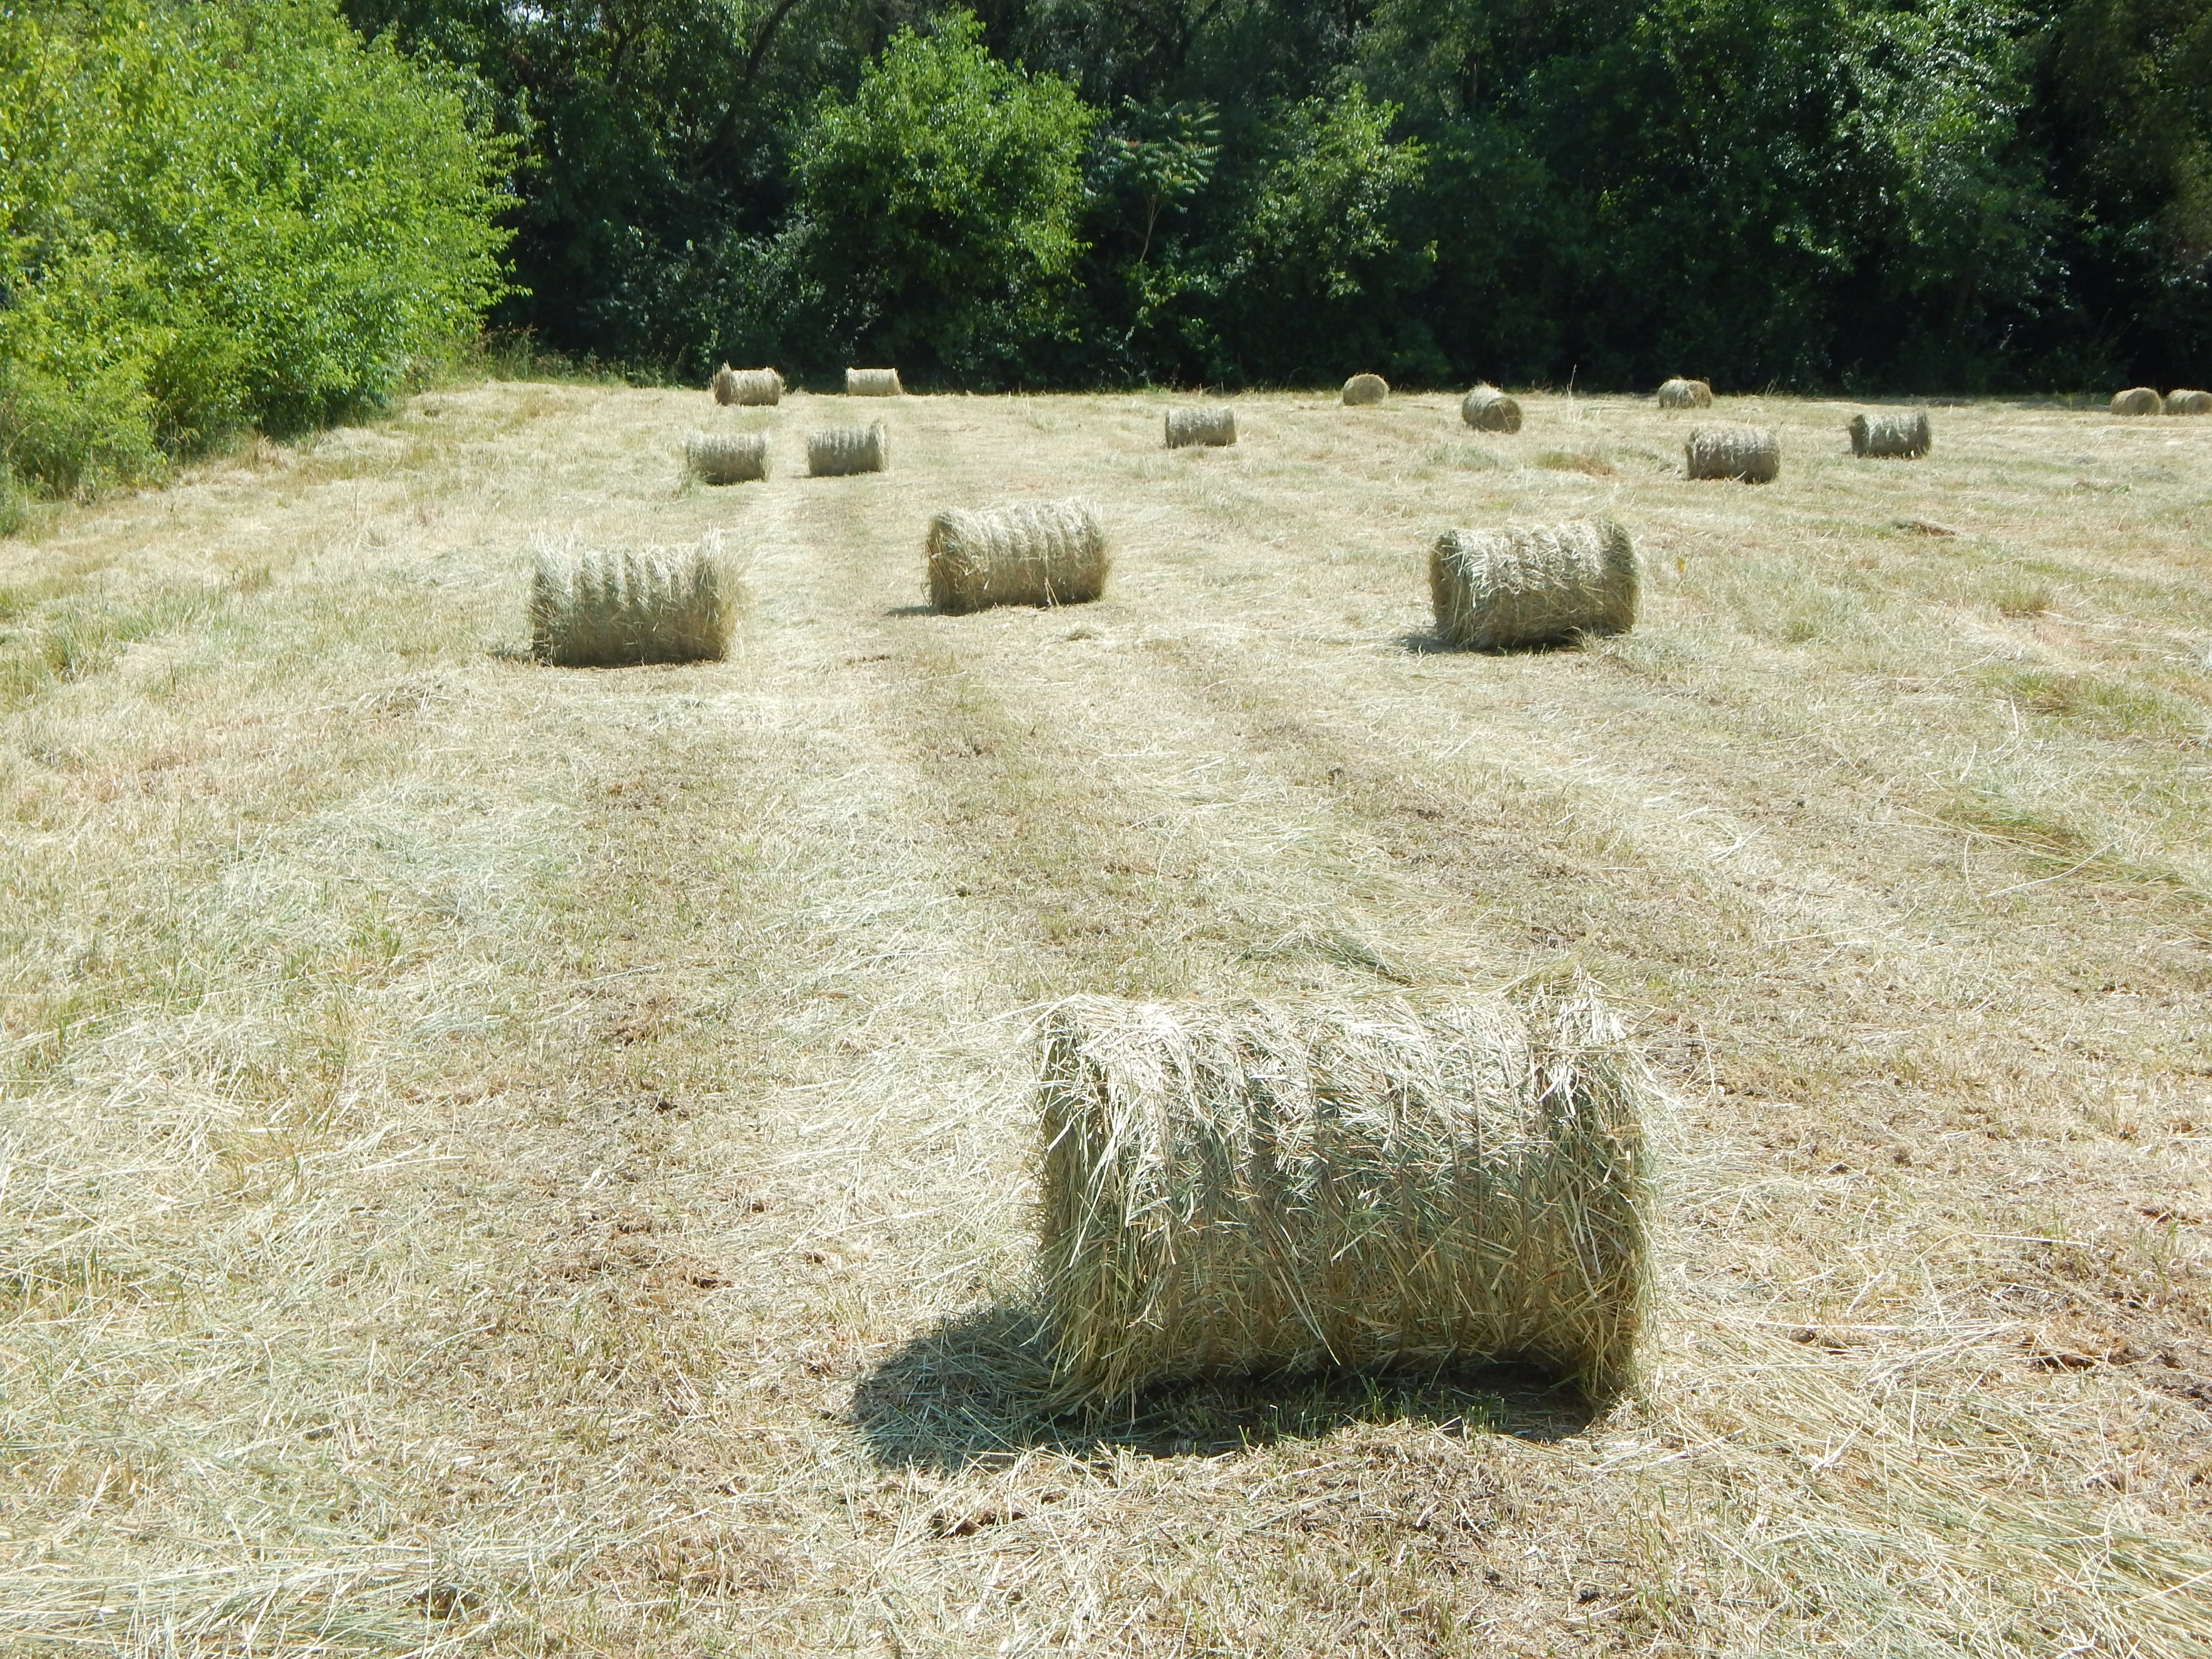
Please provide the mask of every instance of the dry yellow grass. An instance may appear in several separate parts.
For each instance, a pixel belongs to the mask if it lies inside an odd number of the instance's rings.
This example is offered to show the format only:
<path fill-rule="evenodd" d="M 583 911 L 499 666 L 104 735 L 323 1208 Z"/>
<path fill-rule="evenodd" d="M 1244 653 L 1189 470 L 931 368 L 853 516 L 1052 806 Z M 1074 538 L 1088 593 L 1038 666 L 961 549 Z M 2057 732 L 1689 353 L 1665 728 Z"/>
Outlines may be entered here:
<path fill-rule="evenodd" d="M 1347 422 L 1332 394 L 1240 399 L 1238 447 L 1162 450 L 1162 398 L 911 398 L 885 404 L 902 469 L 850 489 L 786 477 L 733 494 L 684 484 L 668 459 L 698 393 L 489 385 L 416 398 L 378 429 L 269 447 L 0 544 L 0 1042 L 1 1650 L 79 1655 L 1007 1653 L 2188 1656 L 2212 1648 L 2205 1404 L 2212 1396 L 2208 724 L 2212 587 L 2203 424 L 2005 402 L 1943 409 L 1944 445 L 1911 467 L 1853 463 L 1839 404 L 1722 398 L 1719 417 L 1780 428 L 1791 465 L 1759 491 L 1682 480 L 1680 422 L 1644 398 L 1524 398 L 1534 438 L 1467 432 L 1451 398 L 1410 394 Z M 1678 1098 L 1663 1164 L 1662 1285 L 1643 1395 L 1594 1418 L 1510 1375 L 1181 1389 L 1100 1425 L 1052 1418 L 1034 1334 L 1025 1028 L 1048 999 L 1487 989 L 1570 956 L 1609 986 Z M 754 552 L 746 648 L 726 663 L 564 674 L 526 661 L 525 536 L 684 545 L 719 527 Z M 1507 658 L 1431 651 L 1422 560 L 1445 526 L 1590 516 L 1629 524 L 1648 569 L 1638 630 L 1583 650 Z M 1097 606 L 942 617 L 915 608 L 912 550 L 943 503 L 1077 492 L 1111 503 L 1122 562 Z M 1559 449 L 1605 457 L 1602 476 L 1534 464 Z"/>

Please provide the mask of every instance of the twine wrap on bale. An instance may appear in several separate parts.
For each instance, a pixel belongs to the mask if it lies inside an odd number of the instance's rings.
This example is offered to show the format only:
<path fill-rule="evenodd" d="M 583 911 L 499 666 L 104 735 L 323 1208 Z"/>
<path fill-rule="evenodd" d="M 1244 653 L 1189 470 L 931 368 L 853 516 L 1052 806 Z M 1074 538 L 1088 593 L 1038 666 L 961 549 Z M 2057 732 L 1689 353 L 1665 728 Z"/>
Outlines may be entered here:
<path fill-rule="evenodd" d="M 2163 412 L 2169 416 L 2198 416 L 2212 414 L 2212 392 L 2197 390 L 2178 389 L 2166 394 L 2163 400 Z"/>
<path fill-rule="evenodd" d="M 1474 429 L 1513 434 L 1522 429 L 1522 411 L 1517 401 L 1493 386 L 1480 384 L 1465 394 L 1460 410 L 1466 424 Z"/>
<path fill-rule="evenodd" d="M 1110 567 L 1110 553 L 1095 508 L 1079 499 L 1032 504 L 1005 504 L 979 511 L 947 511 L 934 517 L 926 542 L 929 599 L 939 610 L 959 614 L 999 605 L 1060 605 L 1090 602 L 1101 597 Z"/>
<path fill-rule="evenodd" d="M 1676 378 L 1663 382 L 1657 393 L 1658 406 L 1663 410 L 1699 409 L 1711 407 L 1713 396 L 1709 382 Z"/>
<path fill-rule="evenodd" d="M 1165 416 L 1165 444 L 1168 448 L 1197 446 L 1225 447 L 1237 442 L 1234 409 L 1218 406 L 1207 408 L 1177 408 L 1168 410 Z"/>
<path fill-rule="evenodd" d="M 1924 410 L 1902 413 L 1881 415 L 1870 418 L 1863 414 L 1853 416 L 1849 427 L 1854 457 L 1917 459 L 1927 455 L 1932 448 L 1932 435 L 1929 416 Z"/>
<path fill-rule="evenodd" d="M 846 372 L 846 392 L 848 396 L 874 396 L 892 397 L 903 395 L 896 368 L 862 368 L 848 367 Z"/>
<path fill-rule="evenodd" d="M 1389 385 L 1382 376 L 1371 374 L 1358 374 L 1348 379 L 1342 388 L 1341 401 L 1346 405 L 1361 406 L 1379 404 L 1385 401 L 1389 394 Z"/>
<path fill-rule="evenodd" d="M 1687 477 L 1692 479 L 1728 479 L 1761 483 L 1771 482 L 1780 471 L 1780 450 L 1778 433 L 1771 429 L 1743 425 L 1694 428 L 1686 446 Z"/>
<path fill-rule="evenodd" d="M 2128 389 L 2115 393 L 2111 400 L 2110 411 L 2114 416 L 2154 416 L 2162 412 L 2163 401 L 2155 389 L 2145 386 Z"/>
<path fill-rule="evenodd" d="M 725 363 L 714 376 L 713 389 L 717 404 L 751 406 L 774 405 L 779 403 L 785 388 L 781 375 L 773 368 L 735 370 Z"/>
<path fill-rule="evenodd" d="M 713 486 L 767 479 L 768 475 L 766 433 L 694 433 L 685 440 L 684 453 L 687 469 L 703 483 Z"/>
<path fill-rule="evenodd" d="M 1577 520 L 1550 526 L 1528 526 L 1487 531 L 1449 530 L 1435 543 L 1431 559 L 1431 585 L 1437 635 L 1449 644 L 1480 649 L 1512 649 L 1567 642 L 1581 634 L 1618 634 L 1634 627 L 1640 605 L 1640 574 L 1629 532 L 1613 520 Z"/>
<path fill-rule="evenodd" d="M 1516 1003 L 1488 997 L 1418 1010 L 1406 1003 L 1161 1005 L 1080 997 L 1057 1006 L 1044 1022 L 1039 1103 L 1043 1142 L 1041 1273 L 1059 1380 L 1066 1395 L 1113 1401 L 1154 1382 L 1199 1376 L 1337 1367 L 1365 1370 L 1516 1359 L 1544 1366 L 1601 1399 L 1628 1383 L 1648 1295 L 1648 1174 L 1642 1115 L 1648 1080 L 1613 1017 L 1589 987 L 1577 984 Z"/>
<path fill-rule="evenodd" d="M 724 550 L 720 532 L 710 532 L 700 545 L 679 550 L 579 550 L 540 538 L 538 548 L 531 605 L 533 657 L 560 666 L 605 666 L 722 659 L 727 654 L 743 594 L 742 580 Z"/>
<path fill-rule="evenodd" d="M 810 476 L 833 477 L 884 471 L 888 470 L 888 436 L 884 422 L 875 422 L 866 427 L 839 427 L 814 431 L 808 435 L 807 450 Z"/>

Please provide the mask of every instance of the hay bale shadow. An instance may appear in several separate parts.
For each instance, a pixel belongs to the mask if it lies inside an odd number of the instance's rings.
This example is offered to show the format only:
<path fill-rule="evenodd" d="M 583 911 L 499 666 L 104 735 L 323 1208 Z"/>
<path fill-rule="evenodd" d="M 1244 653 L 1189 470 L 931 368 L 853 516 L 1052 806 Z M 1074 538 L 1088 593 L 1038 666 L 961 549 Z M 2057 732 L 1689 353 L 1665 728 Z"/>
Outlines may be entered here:
<path fill-rule="evenodd" d="M 945 1474 L 1042 1449 L 1081 1457 L 1104 1457 L 1119 1449 L 1152 1456 L 1212 1455 L 1287 1439 L 1315 1439 L 1350 1425 L 1413 1422 L 1455 1434 L 1498 1434 L 1539 1442 L 1554 1442 L 1586 1430 L 1601 1410 L 1536 1371 L 1509 1365 L 1473 1367 L 1443 1373 L 1322 1374 L 1227 1378 L 1164 1385 L 1106 1413 L 1054 1408 L 1042 1327 L 1032 1310 L 1004 1304 L 948 1318 L 902 1346 L 861 1378 L 852 1401 L 854 1423 L 878 1464 Z"/>
<path fill-rule="evenodd" d="M 1577 635 L 1569 640 L 1498 647 L 1471 647 L 1451 642 L 1432 629 L 1410 631 L 1398 635 L 1393 642 L 1400 649 L 1411 654 L 1465 657 L 1538 656 L 1579 652 L 1585 648 L 1585 635 Z"/>

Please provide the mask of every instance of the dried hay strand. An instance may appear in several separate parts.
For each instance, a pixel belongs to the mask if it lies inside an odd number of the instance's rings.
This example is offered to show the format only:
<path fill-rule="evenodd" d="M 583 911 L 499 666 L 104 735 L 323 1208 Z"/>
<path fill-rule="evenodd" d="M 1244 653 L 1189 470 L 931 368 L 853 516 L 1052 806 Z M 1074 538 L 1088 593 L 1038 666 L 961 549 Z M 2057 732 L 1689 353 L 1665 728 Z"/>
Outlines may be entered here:
<path fill-rule="evenodd" d="M 933 520 L 927 539 L 927 580 L 931 604 L 942 611 L 961 613 L 1002 605 L 1059 605 L 1091 602 L 1101 597 L 1111 566 L 1110 552 L 1095 508 L 1086 502 L 1073 499 L 1043 503 L 1007 503 L 981 510 L 941 512 Z"/>
<path fill-rule="evenodd" d="M 845 378 L 846 392 L 848 396 L 893 397 L 902 395 L 902 388 L 896 368 L 862 368 L 848 367 Z"/>
<path fill-rule="evenodd" d="M 2162 412 L 2163 400 L 2154 388 L 2140 386 L 2117 392 L 2111 399 L 2110 413 L 2116 416 L 2154 416 Z"/>
<path fill-rule="evenodd" d="M 1418 1008 L 1395 998 L 1337 1004 L 1147 1004 L 1084 996 L 1059 1004 L 1045 1018 L 1038 1097 L 1042 1139 L 1041 1282 L 1060 1387 L 1070 1395 L 1112 1401 L 1157 1381 L 1214 1374 L 1422 1366 L 1513 1358 L 1543 1365 L 1601 1399 L 1628 1383 L 1648 1297 L 1649 1181 L 1643 1115 L 1649 1079 L 1594 988 L 1578 982 L 1514 1003 L 1496 996 Z"/>
<path fill-rule="evenodd" d="M 1932 450 L 1932 431 L 1926 410 L 1915 410 L 1905 413 L 1879 415 L 1870 418 L 1863 413 L 1854 416 L 1849 425 L 1853 455 L 1857 458 L 1919 459 Z"/>
<path fill-rule="evenodd" d="M 1462 400 L 1461 411 L 1464 422 L 1474 429 L 1515 434 L 1522 428 L 1522 411 L 1517 401 L 1493 386 L 1485 384 L 1471 389 Z"/>
<path fill-rule="evenodd" d="M 1663 382 L 1656 394 L 1658 406 L 1662 410 L 1702 409 L 1712 407 L 1713 396 L 1710 384 L 1705 380 L 1674 378 Z"/>
<path fill-rule="evenodd" d="M 2163 400 L 2163 412 L 2169 416 L 2198 416 L 2212 414 L 2212 393 L 2198 390 L 2178 389 L 2166 394 Z"/>
<path fill-rule="evenodd" d="M 1237 441 L 1234 409 L 1224 405 L 1207 408 L 1177 408 L 1168 410 L 1165 418 L 1165 447 L 1170 449 L 1191 446 L 1219 447 L 1233 446 Z"/>
<path fill-rule="evenodd" d="M 888 436 L 884 422 L 878 421 L 866 427 L 837 427 L 814 431 L 807 436 L 808 471 L 813 477 L 836 477 L 888 471 Z"/>
<path fill-rule="evenodd" d="M 1342 387 L 1341 400 L 1344 405 L 1357 406 L 1377 405 L 1384 402 L 1389 395 L 1388 383 L 1382 376 L 1371 374 L 1358 374 L 1348 379 Z"/>
<path fill-rule="evenodd" d="M 768 477 L 767 434 L 763 433 L 700 433 L 690 434 L 684 444 L 685 464 L 690 473 L 708 485 L 724 485 L 749 481 L 763 481 Z"/>
<path fill-rule="evenodd" d="M 1431 586 L 1437 635 L 1448 644 L 1490 651 L 1566 643 L 1578 635 L 1624 633 L 1634 626 L 1640 605 L 1640 571 L 1629 533 L 1619 522 L 1584 519 L 1549 526 L 1526 526 L 1486 531 L 1449 530 L 1438 538 L 1431 555 Z"/>
<path fill-rule="evenodd" d="M 735 370 L 725 363 L 714 376 L 713 391 L 717 403 L 724 405 L 763 406 L 778 404 L 786 386 L 781 375 L 773 368 Z"/>
<path fill-rule="evenodd" d="M 1778 435 L 1774 430 L 1742 424 L 1694 428 L 1686 445 L 1686 473 L 1690 479 L 1726 479 L 1762 483 L 1771 482 L 1778 474 L 1781 464 Z"/>
<path fill-rule="evenodd" d="M 721 659 L 726 658 L 744 591 L 742 578 L 724 549 L 720 532 L 711 531 L 700 544 L 686 549 L 576 550 L 541 538 L 537 545 L 531 607 L 533 657 L 562 666 L 617 666 L 651 663 Z"/>

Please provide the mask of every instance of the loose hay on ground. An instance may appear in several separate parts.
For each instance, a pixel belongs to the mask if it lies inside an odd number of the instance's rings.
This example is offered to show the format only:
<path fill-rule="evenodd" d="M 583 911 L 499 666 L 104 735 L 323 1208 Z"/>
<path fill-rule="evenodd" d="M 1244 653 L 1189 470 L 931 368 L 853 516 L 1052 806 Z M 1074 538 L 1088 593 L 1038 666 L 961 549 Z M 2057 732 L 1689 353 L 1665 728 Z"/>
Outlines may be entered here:
<path fill-rule="evenodd" d="M 1341 401 L 1345 405 L 1361 406 L 1381 404 L 1389 396 L 1388 382 L 1382 376 L 1371 374 L 1358 374 L 1347 380 L 1341 391 Z"/>
<path fill-rule="evenodd" d="M 875 422 L 866 427 L 843 427 L 826 428 L 810 433 L 807 441 L 809 473 L 815 477 L 838 477 L 888 471 L 888 434 L 883 422 Z"/>
<path fill-rule="evenodd" d="M 2162 411 L 2163 401 L 2156 389 L 2146 386 L 2139 386 L 2116 392 L 2111 399 L 2110 412 L 2116 416 L 2155 416 Z"/>
<path fill-rule="evenodd" d="M 846 372 L 846 392 L 848 396 L 902 396 L 902 388 L 896 368 L 848 368 Z"/>
<path fill-rule="evenodd" d="M 778 404 L 785 387 L 781 375 L 773 368 L 735 370 L 725 363 L 713 379 L 713 392 L 718 404 L 749 406 L 767 406 Z"/>
<path fill-rule="evenodd" d="M 1618 634 L 1633 628 L 1639 609 L 1641 580 L 1632 539 L 1625 527 L 1610 520 L 1577 520 L 1553 526 L 1528 526 L 1487 531 L 1451 530 L 1438 538 L 1431 555 L 1431 586 L 1437 635 L 1449 644 L 1482 649 L 1510 649 L 1567 642 L 1581 634 Z"/>
<path fill-rule="evenodd" d="M 533 657 L 560 666 L 608 666 L 720 659 L 727 655 L 743 595 L 744 583 L 718 532 L 709 532 L 701 544 L 685 549 L 582 550 L 540 538 L 537 546 L 531 606 Z"/>
<path fill-rule="evenodd" d="M 1466 424 L 1474 429 L 1512 434 L 1520 431 L 1523 415 L 1517 401 L 1494 386 L 1480 384 L 1468 392 L 1462 399 L 1460 411 Z"/>
<path fill-rule="evenodd" d="M 1686 477 L 1694 480 L 1725 479 L 1754 483 L 1770 483 L 1779 475 L 1781 456 L 1778 435 L 1774 430 L 1744 424 L 1694 428 L 1686 445 Z"/>
<path fill-rule="evenodd" d="M 1853 453 L 1857 458 L 1916 459 L 1927 455 L 1932 450 L 1932 434 L 1929 416 L 1924 410 L 1908 412 L 1853 416 L 1849 427 Z"/>
<path fill-rule="evenodd" d="M 1058 1005 L 1044 1024 L 1039 1104 L 1043 1146 L 1041 1271 L 1058 1373 L 1069 1394 L 1111 1401 L 1157 1381 L 1212 1374 L 1444 1364 L 1512 1358 L 1545 1366 L 1601 1398 L 1627 1382 L 1646 1302 L 1648 1203 L 1643 1114 L 1648 1085 L 1614 1018 L 1593 992 L 1578 986 L 1515 1003 L 1474 997 L 1418 1011 L 1406 1003 L 1170 1005 L 1082 997 Z"/>
<path fill-rule="evenodd" d="M 685 441 L 684 453 L 687 469 L 702 482 L 711 485 L 726 485 L 743 482 L 764 480 L 768 477 L 767 434 L 763 433 L 693 433 Z"/>
<path fill-rule="evenodd" d="M 956 614 L 1001 605 L 1060 605 L 1090 602 L 1101 597 L 1110 568 L 1110 551 L 1097 513 L 1086 501 L 1071 501 L 1005 504 L 978 511 L 947 511 L 935 516 L 927 540 L 927 586 L 932 605 Z"/>
<path fill-rule="evenodd" d="M 1713 393 L 1708 382 L 1699 380 L 1677 379 L 1667 380 L 1657 391 L 1657 404 L 1662 410 L 1675 410 L 1710 408 L 1713 402 Z"/>
<path fill-rule="evenodd" d="M 1168 410 L 1165 418 L 1165 446 L 1170 448 L 1195 446 L 1224 447 L 1236 444 L 1237 438 L 1234 409 L 1224 406 L 1205 408 L 1177 408 Z"/>

